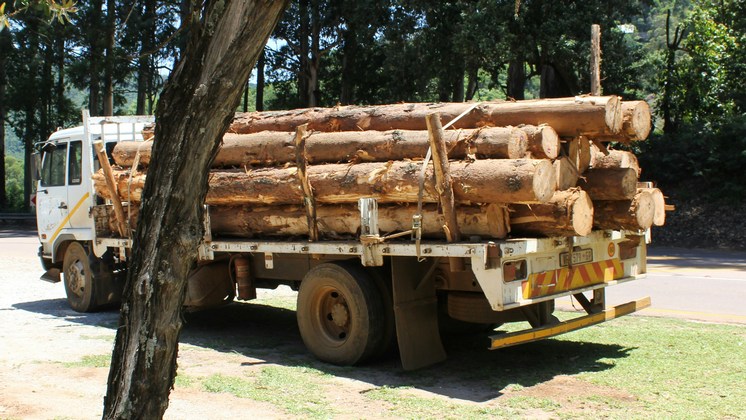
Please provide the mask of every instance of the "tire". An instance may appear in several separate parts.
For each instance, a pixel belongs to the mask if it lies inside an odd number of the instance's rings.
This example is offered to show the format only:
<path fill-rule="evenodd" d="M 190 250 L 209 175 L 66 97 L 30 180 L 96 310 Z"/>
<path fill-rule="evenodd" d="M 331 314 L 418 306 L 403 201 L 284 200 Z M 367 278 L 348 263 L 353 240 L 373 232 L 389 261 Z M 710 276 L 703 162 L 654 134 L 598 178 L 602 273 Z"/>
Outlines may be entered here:
<path fill-rule="evenodd" d="M 321 264 L 310 270 L 302 280 L 298 294 L 297 319 L 302 339 L 307 348 L 320 360 L 339 365 L 354 365 L 364 362 L 381 350 L 385 332 L 385 320 L 383 300 L 379 288 L 371 277 L 356 263 L 343 262 Z"/>
<path fill-rule="evenodd" d="M 68 303 L 72 309 L 78 312 L 92 312 L 97 308 L 96 301 L 94 278 L 89 256 L 84 247 L 78 242 L 72 242 L 67 248 L 64 255 L 63 266 L 64 285 Z"/>
<path fill-rule="evenodd" d="M 393 296 L 391 280 L 391 272 L 390 267 L 378 267 L 374 268 L 366 268 L 366 270 L 374 281 L 378 289 L 383 307 L 383 335 L 378 349 L 372 354 L 371 359 L 383 359 L 395 353 L 397 347 L 397 343 L 395 317 L 393 306 Z"/>

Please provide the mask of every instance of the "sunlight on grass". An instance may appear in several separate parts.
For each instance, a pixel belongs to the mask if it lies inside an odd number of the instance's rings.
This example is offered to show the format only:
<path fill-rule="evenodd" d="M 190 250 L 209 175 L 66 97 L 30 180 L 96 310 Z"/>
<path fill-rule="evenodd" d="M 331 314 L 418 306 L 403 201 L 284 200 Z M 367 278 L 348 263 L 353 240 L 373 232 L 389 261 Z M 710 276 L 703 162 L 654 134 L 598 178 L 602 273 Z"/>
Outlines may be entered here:
<path fill-rule="evenodd" d="M 63 366 L 67 368 L 84 367 L 91 367 L 96 368 L 109 367 L 111 359 L 111 354 L 104 354 L 102 355 L 89 355 L 83 356 L 81 360 L 76 362 L 69 362 L 63 363 Z"/>
<path fill-rule="evenodd" d="M 270 403 L 282 409 L 291 414 L 317 418 L 332 416 L 335 412 L 323 395 L 320 380 L 327 375 L 315 369 L 304 367 L 267 366 L 256 377 L 240 377 L 217 374 L 209 376 L 202 381 L 202 386 L 206 391 L 218 393 L 223 392 L 232 394 L 240 398 L 246 398 Z"/>
<path fill-rule="evenodd" d="M 450 401 L 439 398 L 425 398 L 412 395 L 407 392 L 408 387 L 395 388 L 382 386 L 363 393 L 368 399 L 387 402 L 389 406 L 387 414 L 391 416 L 403 418 L 443 418 L 454 419 L 517 416 L 518 412 L 505 408 L 488 407 L 475 404 L 468 404 Z"/>

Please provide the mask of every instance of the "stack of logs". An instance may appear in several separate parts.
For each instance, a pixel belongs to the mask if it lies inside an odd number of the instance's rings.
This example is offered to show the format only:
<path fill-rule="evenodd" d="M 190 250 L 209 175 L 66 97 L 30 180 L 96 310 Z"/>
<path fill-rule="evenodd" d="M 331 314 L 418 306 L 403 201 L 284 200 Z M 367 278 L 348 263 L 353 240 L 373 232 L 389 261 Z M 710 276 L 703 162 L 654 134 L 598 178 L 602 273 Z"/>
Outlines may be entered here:
<path fill-rule="evenodd" d="M 453 239 L 454 229 L 461 239 L 518 236 L 586 236 L 594 229 L 617 229 L 640 231 L 665 222 L 664 201 L 660 190 L 638 183 L 640 168 L 633 153 L 610 148 L 609 143 L 624 144 L 645 139 L 650 132 L 650 109 L 644 101 L 621 101 L 617 96 L 585 97 L 484 103 L 397 104 L 378 106 L 351 106 L 237 114 L 213 163 L 207 199 L 213 234 L 248 238 L 275 237 L 322 239 L 352 238 L 360 233 L 359 198 L 370 197 L 377 199 L 381 234 L 408 231 L 422 200 L 422 237 Z M 130 225 L 134 227 L 153 141 L 119 143 L 113 150 L 115 186 L 121 200 L 129 203 Z M 109 200 L 113 196 L 102 171 L 93 176 L 97 194 Z M 420 176 L 429 146 L 435 145 L 432 162 Z M 437 139 L 444 141 L 447 160 L 437 154 Z M 438 119 L 446 128 L 426 123 Z M 442 199 L 451 190 L 451 205 Z"/>

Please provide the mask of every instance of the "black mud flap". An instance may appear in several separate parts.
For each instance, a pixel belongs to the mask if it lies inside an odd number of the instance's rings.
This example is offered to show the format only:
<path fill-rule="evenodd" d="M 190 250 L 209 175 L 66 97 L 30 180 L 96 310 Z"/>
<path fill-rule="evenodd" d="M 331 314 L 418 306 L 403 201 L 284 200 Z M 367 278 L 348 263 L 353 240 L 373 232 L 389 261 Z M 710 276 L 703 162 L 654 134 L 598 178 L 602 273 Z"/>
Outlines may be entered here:
<path fill-rule="evenodd" d="M 46 281 L 52 283 L 57 283 L 61 281 L 60 277 L 61 273 L 60 269 L 56 268 L 51 268 L 45 272 L 40 278 L 40 280 Z"/>
<path fill-rule="evenodd" d="M 430 258 L 420 263 L 413 257 L 392 257 L 392 278 L 394 307 L 396 330 L 402 365 L 405 370 L 413 370 L 429 366 L 446 360 L 446 354 L 441 341 L 438 324 L 438 310 L 436 292 L 433 274 L 437 265 L 437 258 Z"/>

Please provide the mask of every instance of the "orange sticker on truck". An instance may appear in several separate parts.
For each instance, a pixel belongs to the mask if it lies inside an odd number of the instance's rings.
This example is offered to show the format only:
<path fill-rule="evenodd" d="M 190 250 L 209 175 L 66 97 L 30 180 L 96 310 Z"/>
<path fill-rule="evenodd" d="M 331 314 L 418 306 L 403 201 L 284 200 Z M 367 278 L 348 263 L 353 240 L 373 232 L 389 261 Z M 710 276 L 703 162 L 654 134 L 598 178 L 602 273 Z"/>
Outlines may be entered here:
<path fill-rule="evenodd" d="M 623 277 L 624 273 L 624 269 L 623 262 L 619 259 L 610 259 L 604 261 L 578 265 L 563 268 L 530 275 L 527 280 L 522 283 L 522 294 L 524 299 L 539 297 L 581 288 L 600 283 L 611 281 Z"/>

